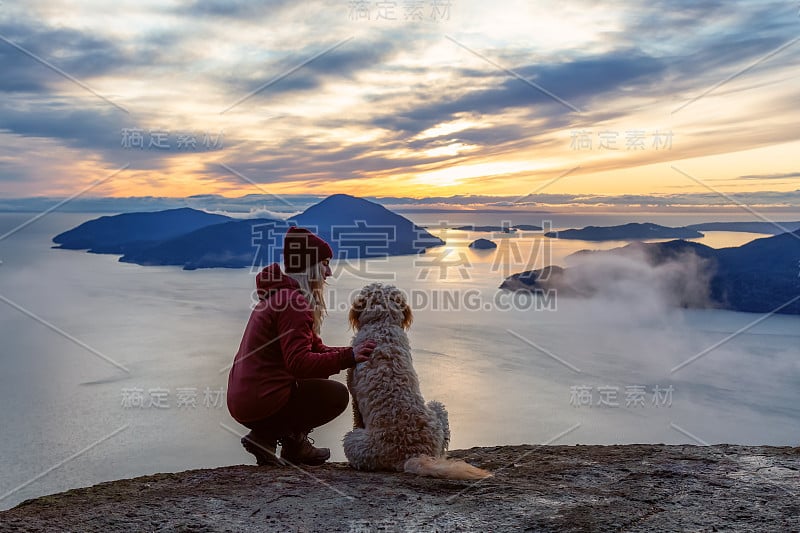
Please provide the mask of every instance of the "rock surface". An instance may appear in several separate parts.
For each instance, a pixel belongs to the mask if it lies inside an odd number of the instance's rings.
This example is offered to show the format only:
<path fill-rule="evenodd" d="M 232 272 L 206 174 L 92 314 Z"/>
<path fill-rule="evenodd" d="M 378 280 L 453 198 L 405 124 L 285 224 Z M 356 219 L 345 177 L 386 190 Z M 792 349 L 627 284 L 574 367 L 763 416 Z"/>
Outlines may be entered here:
<path fill-rule="evenodd" d="M 616 446 L 508 446 L 455 451 L 450 454 L 494 472 L 494 477 L 477 483 L 420 478 L 409 474 L 357 472 L 340 462 L 307 469 L 240 466 L 162 474 L 111 482 L 27 501 L 0 515 L 0 531 L 442 531 L 800 531 L 800 448 L 785 447 L 620 445 Z"/>

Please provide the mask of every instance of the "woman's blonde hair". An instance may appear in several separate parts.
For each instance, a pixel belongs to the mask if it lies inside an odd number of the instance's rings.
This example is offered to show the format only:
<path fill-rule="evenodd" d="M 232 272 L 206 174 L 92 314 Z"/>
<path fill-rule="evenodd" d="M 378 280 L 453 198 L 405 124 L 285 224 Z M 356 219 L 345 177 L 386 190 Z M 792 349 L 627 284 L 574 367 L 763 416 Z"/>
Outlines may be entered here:
<path fill-rule="evenodd" d="M 304 272 L 285 274 L 297 281 L 302 292 L 311 306 L 313 314 L 313 329 L 315 333 L 320 334 L 321 324 L 327 313 L 324 295 L 324 287 L 326 283 L 324 275 L 325 267 L 323 260 L 307 268 Z"/>

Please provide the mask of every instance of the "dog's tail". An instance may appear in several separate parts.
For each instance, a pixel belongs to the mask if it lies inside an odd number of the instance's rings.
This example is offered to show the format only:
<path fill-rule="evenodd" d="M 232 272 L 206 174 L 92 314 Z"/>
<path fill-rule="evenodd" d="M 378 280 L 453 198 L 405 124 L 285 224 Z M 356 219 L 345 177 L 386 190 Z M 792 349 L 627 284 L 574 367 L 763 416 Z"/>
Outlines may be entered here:
<path fill-rule="evenodd" d="M 471 465 L 461 460 L 457 460 L 442 458 L 435 458 L 425 455 L 408 458 L 404 464 L 404 471 L 422 476 L 446 479 L 463 480 L 475 480 L 493 476 L 489 472 Z"/>

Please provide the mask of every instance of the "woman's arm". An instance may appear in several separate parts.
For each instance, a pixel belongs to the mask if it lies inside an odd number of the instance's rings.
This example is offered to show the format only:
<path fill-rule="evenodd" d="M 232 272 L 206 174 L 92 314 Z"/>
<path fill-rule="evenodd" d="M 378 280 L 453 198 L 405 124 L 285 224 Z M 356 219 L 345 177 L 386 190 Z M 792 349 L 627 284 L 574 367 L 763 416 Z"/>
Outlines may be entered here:
<path fill-rule="evenodd" d="M 349 347 L 330 347 L 324 344 L 320 336 L 312 331 L 312 343 L 311 347 L 312 351 L 317 352 L 326 352 L 338 350 L 345 350 Z"/>
<path fill-rule="evenodd" d="M 305 309 L 300 300 L 301 295 L 295 293 L 292 305 L 283 306 L 278 314 L 277 325 L 284 362 L 288 370 L 297 378 L 326 378 L 356 364 L 352 347 L 338 348 L 332 348 L 325 346 L 313 331 L 313 316 L 310 310 Z"/>

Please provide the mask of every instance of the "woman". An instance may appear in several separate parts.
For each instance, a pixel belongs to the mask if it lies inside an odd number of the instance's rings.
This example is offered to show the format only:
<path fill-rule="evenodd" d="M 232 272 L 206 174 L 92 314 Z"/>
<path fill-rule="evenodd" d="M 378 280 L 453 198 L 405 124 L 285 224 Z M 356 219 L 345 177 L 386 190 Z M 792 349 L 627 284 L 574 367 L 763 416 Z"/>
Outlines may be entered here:
<path fill-rule="evenodd" d="M 258 301 L 251 314 L 229 375 L 227 404 L 232 417 L 252 431 L 241 440 L 245 449 L 254 455 L 259 465 L 282 464 L 275 454 L 278 441 L 282 445 L 281 458 L 294 463 L 316 465 L 324 463 L 331 455 L 328 448 L 315 448 L 307 437 L 311 430 L 334 419 L 346 409 L 349 399 L 347 386 L 326 378 L 368 359 L 376 343 L 367 341 L 355 347 L 327 347 L 319 337 L 320 327 L 325 314 L 323 288 L 325 280 L 331 273 L 329 262 L 333 255 L 332 249 L 324 240 L 304 228 L 290 227 L 285 236 L 283 250 L 284 273 L 277 262 L 265 267 L 256 277 Z"/>

